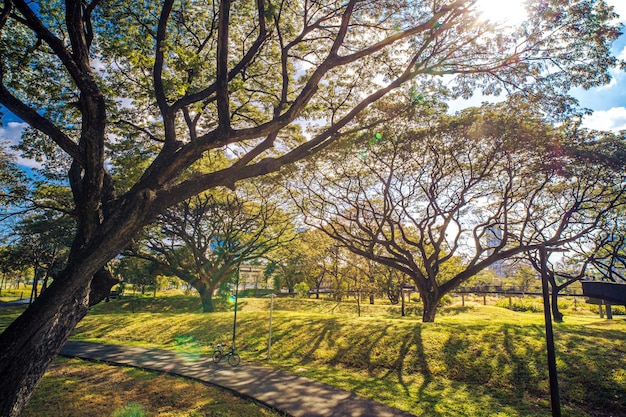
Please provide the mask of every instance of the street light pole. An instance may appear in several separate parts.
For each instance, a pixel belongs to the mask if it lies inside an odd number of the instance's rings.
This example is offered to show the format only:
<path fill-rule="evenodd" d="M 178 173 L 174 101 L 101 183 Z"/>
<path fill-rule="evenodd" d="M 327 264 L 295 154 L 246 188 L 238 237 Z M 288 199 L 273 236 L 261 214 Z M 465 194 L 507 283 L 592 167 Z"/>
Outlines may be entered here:
<path fill-rule="evenodd" d="M 233 333 L 232 338 L 232 350 L 234 353 L 235 349 L 236 329 L 237 319 L 238 294 L 239 278 L 239 266 L 237 267 L 236 278 L 235 298 L 234 311 Z"/>
<path fill-rule="evenodd" d="M 268 343 L 267 360 L 271 360 L 271 355 L 270 353 L 272 341 L 272 325 L 273 307 L 275 294 L 271 293 L 270 296 L 271 301 L 270 302 L 270 307 L 269 326 Z"/>
<path fill-rule="evenodd" d="M 541 267 L 541 271 L 542 287 L 544 310 L 546 338 L 550 388 L 552 411 L 552 417 L 561 417 L 560 403 L 556 362 L 556 358 L 553 333 L 549 291 L 548 284 L 547 259 L 547 250 L 545 246 L 540 246 L 539 252 Z"/>

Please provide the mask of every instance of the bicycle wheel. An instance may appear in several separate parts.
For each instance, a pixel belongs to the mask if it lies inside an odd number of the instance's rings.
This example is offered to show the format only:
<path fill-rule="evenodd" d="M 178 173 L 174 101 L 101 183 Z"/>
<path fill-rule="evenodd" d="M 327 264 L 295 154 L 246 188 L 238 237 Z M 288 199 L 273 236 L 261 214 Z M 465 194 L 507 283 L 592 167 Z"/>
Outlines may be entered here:
<path fill-rule="evenodd" d="M 232 366 L 237 366 L 240 362 L 240 357 L 238 354 L 234 353 L 228 356 L 228 363 Z"/>
<path fill-rule="evenodd" d="M 213 355 L 213 359 L 214 363 L 219 363 L 222 358 L 222 353 L 220 350 L 216 350 Z"/>

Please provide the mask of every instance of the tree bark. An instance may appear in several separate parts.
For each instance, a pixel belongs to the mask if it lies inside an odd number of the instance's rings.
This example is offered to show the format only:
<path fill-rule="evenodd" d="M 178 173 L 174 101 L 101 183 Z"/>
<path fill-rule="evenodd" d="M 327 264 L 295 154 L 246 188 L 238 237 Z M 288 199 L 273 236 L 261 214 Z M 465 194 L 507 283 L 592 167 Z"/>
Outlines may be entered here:
<path fill-rule="evenodd" d="M 0 384 L 0 416 L 19 416 L 49 364 L 67 340 L 78 322 L 85 316 L 89 307 L 90 277 L 73 277 L 71 290 L 63 286 L 68 282 L 60 279 L 54 281 L 48 289 L 19 317 L 3 332 L 0 338 L 0 373 L 2 377 Z"/>
<path fill-rule="evenodd" d="M 560 312 L 558 305 L 558 293 L 560 289 L 556 286 L 552 286 L 551 297 L 551 307 L 552 311 L 553 319 L 556 322 L 563 322 L 563 313 Z"/>
<path fill-rule="evenodd" d="M 206 285 L 203 280 L 198 280 L 194 286 L 194 287 L 198 292 L 200 296 L 202 305 L 203 313 L 210 313 L 216 311 L 215 305 L 213 301 L 213 294 L 215 290 L 221 281 L 219 281 L 216 283 L 211 283 L 210 285 Z"/>
<path fill-rule="evenodd" d="M 428 291 L 426 292 L 420 292 L 423 304 L 423 309 L 422 322 L 434 322 L 435 320 L 437 309 L 438 304 L 441 297 L 436 291 Z"/>
<path fill-rule="evenodd" d="M 89 307 L 101 301 L 109 292 L 111 287 L 117 282 L 106 269 L 101 269 L 93 276 L 84 271 L 71 273 L 67 270 L 54 280 L 47 290 L 41 294 L 29 308 L 10 325 L 0 336 L 0 410 L 0 415 L 11 417 L 20 415 L 48 366 L 68 339 L 78 322 L 87 314 Z"/>
<path fill-rule="evenodd" d="M 208 313 L 215 312 L 215 307 L 212 296 L 212 292 L 206 291 L 204 291 L 200 293 L 203 311 L 204 313 Z"/>

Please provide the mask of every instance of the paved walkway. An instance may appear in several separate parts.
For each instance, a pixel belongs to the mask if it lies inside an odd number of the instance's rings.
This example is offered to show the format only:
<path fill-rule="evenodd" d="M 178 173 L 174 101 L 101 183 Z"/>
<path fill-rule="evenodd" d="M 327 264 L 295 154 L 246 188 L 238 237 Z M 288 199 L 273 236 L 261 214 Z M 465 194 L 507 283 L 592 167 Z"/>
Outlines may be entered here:
<path fill-rule="evenodd" d="M 59 353 L 63 356 L 103 361 L 108 363 L 142 368 L 187 377 L 221 387 L 256 400 L 270 407 L 294 417 L 410 417 L 410 414 L 323 383 L 277 370 L 243 363 L 236 367 L 231 367 L 225 360 L 216 365 L 211 358 L 201 357 L 172 351 L 125 346 L 69 341 Z"/>

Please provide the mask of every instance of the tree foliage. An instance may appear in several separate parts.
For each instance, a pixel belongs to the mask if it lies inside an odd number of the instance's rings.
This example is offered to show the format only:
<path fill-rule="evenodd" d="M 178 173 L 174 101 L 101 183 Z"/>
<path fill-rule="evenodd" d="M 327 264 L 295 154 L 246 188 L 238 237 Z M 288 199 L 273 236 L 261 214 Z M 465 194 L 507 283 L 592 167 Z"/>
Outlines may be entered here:
<path fill-rule="evenodd" d="M 91 304 L 101 301 L 115 282 L 105 265 L 125 248 L 159 213 L 204 191 L 220 186 L 233 187 L 239 181 L 268 174 L 319 151 L 348 133 L 364 128 L 358 116 L 365 108 L 393 93 L 395 102 L 411 101 L 411 95 L 400 87 L 414 80 L 418 88 L 437 75 L 455 75 L 452 91 L 468 96 L 476 86 L 495 93 L 500 87 L 523 90 L 525 94 L 568 111 L 571 100 L 560 94 L 574 85 L 593 86 L 607 81 L 609 67 L 617 63 L 608 50 L 619 31 L 612 12 L 601 0 L 539 2 L 531 8 L 528 24 L 510 33 L 476 19 L 472 0 L 388 1 L 367 0 L 315 1 L 302 0 L 241 2 L 202 0 L 165 0 L 158 2 L 113 0 L 32 2 L 24 0 L 4 0 L 0 12 L 0 104 L 29 125 L 21 146 L 26 155 L 41 159 L 50 171 L 66 177 L 72 190 L 76 234 L 64 269 L 43 297 L 0 336 L 0 370 L 6 377 L 0 385 L 0 415 L 18 415 L 47 366 Z M 135 167 L 127 176 L 115 171 L 123 157 Z M 210 170 L 194 168 L 205 157 L 217 162 Z"/>

